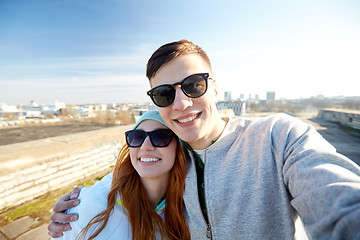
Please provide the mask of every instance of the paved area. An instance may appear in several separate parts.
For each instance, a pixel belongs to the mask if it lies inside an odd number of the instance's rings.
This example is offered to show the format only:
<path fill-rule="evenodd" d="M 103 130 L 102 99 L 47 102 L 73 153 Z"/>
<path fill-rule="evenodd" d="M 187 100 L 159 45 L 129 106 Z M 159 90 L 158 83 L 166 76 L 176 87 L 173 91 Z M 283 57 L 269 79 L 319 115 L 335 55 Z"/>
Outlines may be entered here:
<path fill-rule="evenodd" d="M 314 125 L 319 133 L 336 148 L 338 152 L 346 156 L 352 160 L 360 166 L 360 131 L 350 129 L 342 126 L 337 123 L 328 122 L 324 120 L 317 118 L 308 118 L 307 120 L 310 124 Z"/>
<path fill-rule="evenodd" d="M 47 233 L 47 224 L 45 224 L 38 226 L 38 221 L 35 219 L 34 219 L 27 216 L 24 217 L 19 219 L 1 228 L 0 229 L 0 240 L 48 240 L 51 238 L 50 237 Z"/>
<path fill-rule="evenodd" d="M 17 238 L 17 240 L 35 240 L 33 239 L 40 240 L 49 240 L 50 238 L 49 234 L 48 236 L 47 223 L 29 231 Z"/>

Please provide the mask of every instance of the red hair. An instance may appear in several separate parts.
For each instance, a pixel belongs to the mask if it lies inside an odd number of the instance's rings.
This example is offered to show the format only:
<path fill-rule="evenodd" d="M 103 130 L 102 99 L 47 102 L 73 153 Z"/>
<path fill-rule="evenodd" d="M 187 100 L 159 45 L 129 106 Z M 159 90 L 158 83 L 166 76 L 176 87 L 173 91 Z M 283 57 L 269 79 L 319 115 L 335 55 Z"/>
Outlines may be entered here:
<path fill-rule="evenodd" d="M 184 219 L 183 208 L 183 195 L 186 173 L 186 161 L 184 153 L 180 145 L 179 141 L 177 141 L 176 154 L 176 159 L 173 168 L 171 169 L 167 187 L 164 220 L 158 215 L 149 202 L 146 190 L 141 183 L 140 177 L 134 168 L 131 162 L 129 152 L 129 147 L 125 144 L 118 156 L 116 164 L 114 168 L 111 188 L 108 197 L 107 209 L 95 216 L 79 234 L 78 237 L 84 239 L 91 226 L 95 225 L 96 229 L 88 239 L 94 239 L 106 226 L 110 216 L 114 209 L 116 198 L 119 193 L 126 214 L 131 225 L 132 239 L 139 240 L 149 239 L 156 240 L 155 236 L 156 230 L 159 230 L 162 239 L 166 238 L 175 240 L 186 239 L 190 239 L 190 234 Z"/>

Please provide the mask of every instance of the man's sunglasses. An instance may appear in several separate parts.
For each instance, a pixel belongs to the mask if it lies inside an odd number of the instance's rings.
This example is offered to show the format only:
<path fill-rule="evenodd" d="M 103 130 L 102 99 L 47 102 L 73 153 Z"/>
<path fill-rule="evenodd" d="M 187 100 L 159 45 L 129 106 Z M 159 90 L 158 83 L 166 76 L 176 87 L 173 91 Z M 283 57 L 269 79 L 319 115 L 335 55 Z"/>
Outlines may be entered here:
<path fill-rule="evenodd" d="M 208 73 L 197 73 L 199 74 L 194 74 L 187 77 L 180 82 L 177 82 L 173 84 L 166 84 L 157 86 L 148 91 L 147 93 L 150 97 L 155 105 L 159 107 L 166 107 L 170 105 L 174 102 L 175 98 L 175 86 L 180 85 L 183 92 L 186 96 L 192 98 L 196 98 L 200 97 L 206 93 L 208 85 L 208 81 L 209 75 Z"/>
<path fill-rule="evenodd" d="M 142 130 L 138 130 L 134 129 L 136 130 L 132 130 L 125 132 L 126 140 L 126 142 L 129 147 L 136 148 L 141 146 L 145 140 L 148 135 L 149 137 L 151 142 L 154 147 L 167 147 L 171 142 L 174 136 L 174 133 L 169 129 L 158 129 L 153 131 L 147 132 Z"/>

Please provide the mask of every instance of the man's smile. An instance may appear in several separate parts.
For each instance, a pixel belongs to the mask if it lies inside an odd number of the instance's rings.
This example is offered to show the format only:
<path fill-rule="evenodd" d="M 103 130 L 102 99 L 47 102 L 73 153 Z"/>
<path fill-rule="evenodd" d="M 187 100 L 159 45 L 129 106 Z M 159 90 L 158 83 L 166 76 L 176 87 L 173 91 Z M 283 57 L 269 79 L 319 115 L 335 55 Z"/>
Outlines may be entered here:
<path fill-rule="evenodd" d="M 192 121 L 200 116 L 201 112 L 196 114 L 195 114 L 185 118 L 180 119 L 176 119 L 176 121 L 178 121 L 180 123 L 187 123 Z"/>

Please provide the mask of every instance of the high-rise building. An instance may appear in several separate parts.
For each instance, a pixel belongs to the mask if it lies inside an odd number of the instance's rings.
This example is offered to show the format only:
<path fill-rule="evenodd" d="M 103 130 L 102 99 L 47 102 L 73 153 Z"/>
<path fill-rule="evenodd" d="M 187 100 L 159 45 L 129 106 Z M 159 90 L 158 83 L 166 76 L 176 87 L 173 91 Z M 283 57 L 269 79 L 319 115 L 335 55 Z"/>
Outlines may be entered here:
<path fill-rule="evenodd" d="M 232 99 L 231 93 L 232 92 L 228 91 L 224 93 L 224 100 L 227 101 L 231 101 Z"/>
<path fill-rule="evenodd" d="M 267 102 L 275 102 L 275 92 L 267 92 L 267 99 L 266 97 Z"/>

